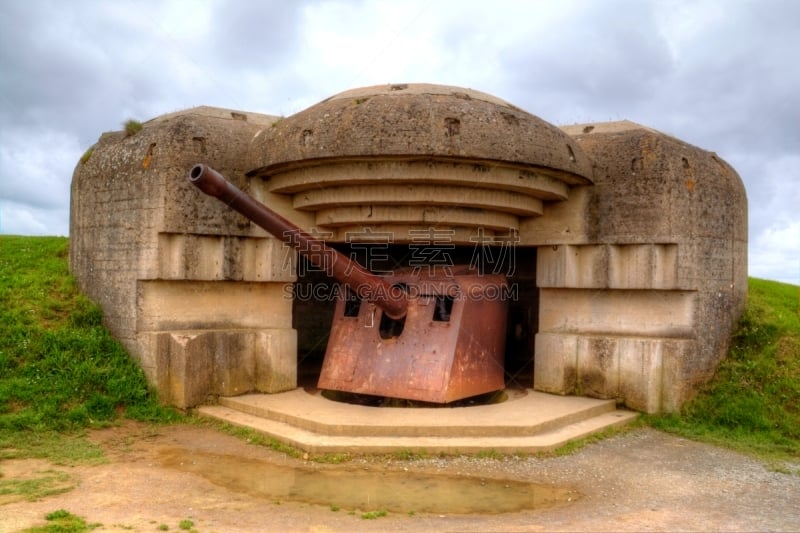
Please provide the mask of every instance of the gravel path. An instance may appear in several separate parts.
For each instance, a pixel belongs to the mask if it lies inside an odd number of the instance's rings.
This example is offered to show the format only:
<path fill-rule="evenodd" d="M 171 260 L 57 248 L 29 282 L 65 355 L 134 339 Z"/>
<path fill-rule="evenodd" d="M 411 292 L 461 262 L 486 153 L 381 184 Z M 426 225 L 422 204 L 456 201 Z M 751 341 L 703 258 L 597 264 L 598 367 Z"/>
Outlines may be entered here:
<path fill-rule="evenodd" d="M 0 462 L 0 470 L 6 479 L 43 469 L 65 471 L 76 486 L 72 491 L 34 502 L 18 501 L 0 505 L 0 532 L 11 532 L 43 522 L 44 514 L 61 508 L 103 525 L 94 531 L 157 531 L 162 524 L 177 532 L 180 519 L 191 519 L 199 532 L 331 531 L 800 531 L 800 464 L 791 465 L 792 473 L 778 473 L 743 455 L 647 429 L 638 429 L 588 446 L 572 455 L 552 458 L 510 457 L 501 459 L 460 457 L 401 460 L 394 457 L 362 458 L 339 465 L 322 464 L 293 459 L 261 447 L 253 446 L 205 427 L 179 425 L 155 429 L 135 424 L 95 432 L 91 437 L 106 449 L 110 463 L 97 466 L 60 467 L 30 460 Z M 260 491 L 274 481 L 258 474 L 260 467 L 268 464 L 310 468 L 325 472 L 357 471 L 380 476 L 387 472 L 448 475 L 531 482 L 567 491 L 570 496 L 547 508 L 501 514 L 391 513 L 371 520 L 347 509 L 266 496 Z M 197 465 L 206 457 L 223 457 L 215 473 L 204 472 Z M 246 484 L 236 480 L 231 468 L 239 460 L 251 472 Z"/>

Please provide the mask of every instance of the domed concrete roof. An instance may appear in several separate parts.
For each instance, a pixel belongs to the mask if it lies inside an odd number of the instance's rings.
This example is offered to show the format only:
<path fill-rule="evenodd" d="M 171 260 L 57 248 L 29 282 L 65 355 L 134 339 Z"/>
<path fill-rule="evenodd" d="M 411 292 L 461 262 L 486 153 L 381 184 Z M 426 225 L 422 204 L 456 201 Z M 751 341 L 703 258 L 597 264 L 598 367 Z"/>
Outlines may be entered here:
<path fill-rule="evenodd" d="M 268 133 L 253 146 L 259 167 L 253 174 L 271 174 L 281 169 L 323 164 L 326 160 L 397 157 L 424 157 L 493 162 L 548 169 L 570 183 L 586 183 L 591 180 L 591 162 L 573 139 L 558 128 L 500 99 L 482 92 L 457 87 L 427 84 L 392 84 L 353 89 L 335 95 L 301 112 L 276 122 Z"/>
<path fill-rule="evenodd" d="M 294 209 L 314 213 L 317 226 L 333 233 L 333 241 L 367 228 L 393 234 L 396 243 L 408 239 L 411 233 L 433 227 L 453 230 L 457 242 L 469 242 L 478 235 L 512 236 L 518 229 L 521 218 L 541 216 L 545 202 L 566 200 L 571 185 L 592 184 L 592 164 L 576 140 L 560 129 L 496 97 L 471 89 L 427 84 L 404 84 L 367 87 L 341 92 L 301 112 L 277 121 L 260 131 L 251 142 L 247 160 L 252 169 L 247 175 L 266 179 L 269 192 L 291 195 Z"/>

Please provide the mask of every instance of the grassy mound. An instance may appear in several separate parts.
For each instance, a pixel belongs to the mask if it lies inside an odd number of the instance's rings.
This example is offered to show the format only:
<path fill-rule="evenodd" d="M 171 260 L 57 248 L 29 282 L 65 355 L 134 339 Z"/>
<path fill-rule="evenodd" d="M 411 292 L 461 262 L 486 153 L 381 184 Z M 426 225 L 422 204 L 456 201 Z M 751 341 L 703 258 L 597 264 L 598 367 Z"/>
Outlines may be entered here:
<path fill-rule="evenodd" d="M 650 422 L 660 429 L 762 455 L 789 456 L 800 457 L 800 286 L 750 278 L 748 302 L 735 334 L 729 355 L 720 365 L 714 378 L 680 414 L 650 418 Z"/>
<path fill-rule="evenodd" d="M 102 313 L 99 307 L 80 294 L 67 266 L 68 242 L 67 238 L 0 236 L 0 378 L 0 430 L 66 430 L 101 425 L 121 416 L 144 420 L 164 420 L 173 417 L 171 412 L 160 407 L 141 370 L 101 324 Z"/>

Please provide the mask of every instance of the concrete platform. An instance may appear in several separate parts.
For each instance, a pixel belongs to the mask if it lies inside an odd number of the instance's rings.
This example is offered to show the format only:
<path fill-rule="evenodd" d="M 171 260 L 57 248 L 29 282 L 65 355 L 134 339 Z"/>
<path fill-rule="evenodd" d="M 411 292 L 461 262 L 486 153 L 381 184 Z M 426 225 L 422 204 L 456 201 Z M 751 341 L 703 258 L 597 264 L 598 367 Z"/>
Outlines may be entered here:
<path fill-rule="evenodd" d="M 362 406 L 328 400 L 317 392 L 299 389 L 277 394 L 256 394 L 219 398 L 219 404 L 200 407 L 197 413 L 238 426 L 249 428 L 311 453 L 389 453 L 400 451 L 435 453 L 475 453 L 491 450 L 504 453 L 532 453 L 553 450 L 571 441 L 633 421 L 638 413 L 617 409 L 615 401 L 569 396 L 558 396 L 527 390 L 514 392 L 502 403 L 464 407 L 411 408 Z"/>

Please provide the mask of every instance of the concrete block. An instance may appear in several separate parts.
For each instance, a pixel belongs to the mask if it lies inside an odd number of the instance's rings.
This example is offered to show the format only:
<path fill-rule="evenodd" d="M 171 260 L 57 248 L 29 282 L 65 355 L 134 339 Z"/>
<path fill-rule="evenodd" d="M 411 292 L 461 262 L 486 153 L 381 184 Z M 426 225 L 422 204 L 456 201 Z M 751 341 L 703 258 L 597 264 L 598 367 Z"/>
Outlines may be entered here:
<path fill-rule="evenodd" d="M 569 265 L 567 257 L 569 247 L 564 245 L 554 245 L 550 246 L 540 247 L 537 251 L 537 264 L 536 269 L 538 286 L 544 288 L 552 287 L 557 288 L 566 287 L 569 280 L 575 277 L 568 270 Z"/>
<path fill-rule="evenodd" d="M 699 350 L 698 342 L 693 339 L 670 339 L 663 342 L 662 351 L 662 393 L 661 412 L 678 412 L 683 404 L 695 394 L 699 385 L 709 378 L 706 372 L 701 373 L 692 371 L 692 364 Z"/>
<path fill-rule="evenodd" d="M 579 332 L 584 335 L 608 335 L 688 338 L 694 336 L 695 304 L 696 293 L 688 291 L 626 290 L 560 289 L 544 288 L 540 290 L 540 309 L 539 328 L 541 332 Z"/>
<path fill-rule="evenodd" d="M 569 189 L 569 198 L 561 202 L 549 202 L 544 204 L 542 217 L 529 217 L 521 220 L 519 234 L 520 242 L 526 245 L 541 246 L 548 246 L 570 244 L 579 244 L 593 241 L 590 234 L 594 231 L 593 222 L 585 215 L 590 209 L 590 201 L 594 198 L 591 186 L 582 186 Z"/>
<path fill-rule="evenodd" d="M 212 329 L 244 329 L 291 328 L 291 299 L 286 297 L 284 283 L 253 283 L 218 281 L 154 281 L 139 281 L 137 304 L 137 330 L 142 331 Z"/>
<path fill-rule="evenodd" d="M 245 330 L 235 330 L 233 331 L 215 331 L 211 333 L 213 340 L 213 393 L 224 396 L 234 396 L 255 390 L 256 358 L 255 333 Z"/>
<path fill-rule="evenodd" d="M 265 329 L 261 330 L 201 330 L 156 332 L 143 335 L 145 342 L 155 347 L 158 366 L 156 385 L 163 401 L 180 408 L 190 408 L 205 402 L 211 395 L 234 396 L 257 390 L 263 392 L 280 392 L 297 387 L 296 366 L 296 332 L 292 329 Z"/>
<path fill-rule="evenodd" d="M 578 394 L 601 399 L 617 398 L 619 394 L 619 355 L 617 338 L 613 337 L 577 336 L 577 388 Z"/>
<path fill-rule="evenodd" d="M 222 237 L 183 234 L 161 233 L 158 237 L 159 259 L 159 274 L 161 279 L 219 280 L 223 279 L 222 265 L 223 261 L 224 245 Z"/>
<path fill-rule="evenodd" d="M 574 246 L 570 245 L 554 245 L 540 248 L 537 260 L 537 278 L 539 287 L 584 288 L 604 288 L 608 286 L 608 251 L 606 246 L 599 245 Z"/>
<path fill-rule="evenodd" d="M 255 389 L 261 392 L 273 393 L 294 389 L 297 385 L 297 332 L 293 329 L 268 329 L 254 332 L 255 372 Z"/>
<path fill-rule="evenodd" d="M 161 233 L 158 239 L 158 278 L 168 280 L 195 280 L 210 281 L 223 280 L 246 281 L 279 281 L 290 282 L 295 280 L 294 271 L 295 266 L 293 250 L 278 239 L 267 237 L 258 238 L 254 237 L 219 236 Z"/>
<path fill-rule="evenodd" d="M 662 400 L 662 381 L 663 377 L 662 364 L 664 345 L 671 340 L 664 339 L 620 338 L 617 340 L 619 363 L 619 396 L 624 399 L 625 405 L 636 410 L 651 413 L 660 412 Z"/>
<path fill-rule="evenodd" d="M 534 390 L 559 394 L 572 394 L 576 391 L 578 360 L 578 339 L 576 335 L 570 334 L 546 333 L 539 332 L 535 337 L 534 377 Z"/>
<path fill-rule="evenodd" d="M 311 107 L 279 122 L 251 141 L 251 153 L 262 157 L 252 159 L 255 168 L 267 175 L 276 174 L 287 167 L 314 166 L 321 160 L 334 160 L 338 162 L 410 159 L 427 163 L 440 159 L 475 162 L 472 181 L 479 182 L 486 170 L 495 166 L 531 168 L 535 163 L 537 172 L 574 184 L 590 182 L 593 171 L 592 165 L 572 139 L 556 128 L 508 103 L 484 93 L 470 89 L 426 84 L 396 84 L 361 88 L 334 95 Z M 526 180 L 514 176 L 520 186 Z"/>
<path fill-rule="evenodd" d="M 246 281 L 267 282 L 292 282 L 296 280 L 296 253 L 287 245 L 275 238 L 249 238 L 243 240 L 240 260 L 242 271 L 242 279 Z"/>
<path fill-rule="evenodd" d="M 585 246 L 569 246 L 568 258 L 574 265 L 568 270 L 573 273 L 574 279 L 571 284 L 566 286 L 578 288 L 604 288 L 608 287 L 608 247 L 603 245 L 589 245 Z"/>
<path fill-rule="evenodd" d="M 609 287 L 616 289 L 677 289 L 677 244 L 631 244 L 629 245 L 612 245 L 608 246 L 609 254 Z"/>
<path fill-rule="evenodd" d="M 205 402 L 212 389 L 214 368 L 213 364 L 214 360 L 213 356 L 214 348 L 213 335 L 208 332 L 164 332 L 159 335 L 159 346 L 160 356 L 167 362 L 166 375 L 162 381 L 165 385 L 164 390 L 160 390 L 163 399 L 167 398 L 170 404 L 180 408 L 188 408 Z"/>
<path fill-rule="evenodd" d="M 158 358 L 159 350 L 158 346 L 159 338 L 158 333 L 149 332 L 139 334 L 135 339 L 132 339 L 124 344 L 137 347 L 133 350 L 129 350 L 131 357 L 135 358 L 144 372 L 149 383 L 154 385 L 157 390 L 159 389 L 158 377 L 162 372 L 165 367 L 164 363 Z"/>

